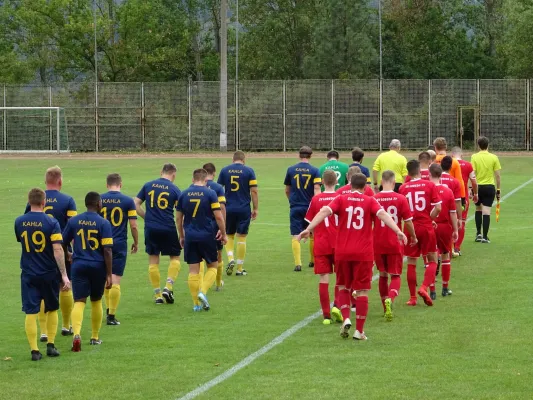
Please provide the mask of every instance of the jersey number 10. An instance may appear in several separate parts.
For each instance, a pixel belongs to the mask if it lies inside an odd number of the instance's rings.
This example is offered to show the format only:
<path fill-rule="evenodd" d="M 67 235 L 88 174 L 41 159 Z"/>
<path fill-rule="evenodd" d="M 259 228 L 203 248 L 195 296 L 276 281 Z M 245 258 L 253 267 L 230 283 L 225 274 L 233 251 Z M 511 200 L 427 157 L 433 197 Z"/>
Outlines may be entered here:
<path fill-rule="evenodd" d="M 119 207 L 112 208 L 109 216 L 110 218 L 108 219 L 107 212 L 108 211 L 107 207 L 105 207 L 101 209 L 104 219 L 107 219 L 110 221 L 113 226 L 117 227 L 121 225 L 123 221 L 123 212 L 121 208 Z M 118 219 L 117 217 L 118 214 Z"/>

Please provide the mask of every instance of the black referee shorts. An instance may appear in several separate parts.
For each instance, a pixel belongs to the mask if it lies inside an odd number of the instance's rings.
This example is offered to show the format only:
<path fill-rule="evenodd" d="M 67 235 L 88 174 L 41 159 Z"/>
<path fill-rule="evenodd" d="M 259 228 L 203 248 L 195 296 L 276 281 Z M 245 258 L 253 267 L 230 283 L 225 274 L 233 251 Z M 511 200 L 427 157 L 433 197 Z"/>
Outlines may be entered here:
<path fill-rule="evenodd" d="M 492 207 L 495 198 L 496 192 L 495 186 L 493 185 L 478 185 L 478 201 L 475 206 L 479 206 L 482 205 L 486 207 Z"/>

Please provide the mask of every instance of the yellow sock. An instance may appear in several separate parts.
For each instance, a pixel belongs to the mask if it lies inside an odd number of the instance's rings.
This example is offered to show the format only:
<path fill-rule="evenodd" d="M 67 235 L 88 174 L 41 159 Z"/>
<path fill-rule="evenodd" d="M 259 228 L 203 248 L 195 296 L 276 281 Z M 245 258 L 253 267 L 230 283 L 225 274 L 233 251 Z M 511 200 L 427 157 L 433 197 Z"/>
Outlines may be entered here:
<path fill-rule="evenodd" d="M 201 261 L 203 262 L 200 262 L 199 276 L 199 287 L 200 289 L 203 285 L 205 272 L 205 261 Z"/>
<path fill-rule="evenodd" d="M 47 335 L 47 315 L 45 312 L 45 307 L 44 300 L 42 300 L 40 310 L 38 314 L 39 323 L 41 335 Z"/>
<path fill-rule="evenodd" d="M 26 314 L 25 325 L 25 330 L 26 334 L 30 347 L 32 351 L 38 351 L 39 349 L 37 343 L 37 324 L 38 314 Z"/>
<path fill-rule="evenodd" d="M 222 261 L 218 263 L 217 267 L 216 286 L 220 287 L 222 284 L 222 279 L 224 267 L 224 262 Z"/>
<path fill-rule="evenodd" d="M 47 313 L 47 326 L 48 340 L 48 344 L 54 344 L 55 338 L 57 333 L 58 323 L 58 314 L 57 309 L 56 311 L 52 311 Z"/>
<path fill-rule="evenodd" d="M 91 301 L 91 324 L 92 330 L 91 339 L 99 339 L 99 331 L 101 327 L 103 314 L 102 303 L 102 299 L 97 301 Z"/>
<path fill-rule="evenodd" d="M 227 243 L 225 246 L 226 251 L 228 259 L 229 262 L 234 261 L 234 235 L 227 235 Z"/>
<path fill-rule="evenodd" d="M 197 298 L 199 291 L 200 286 L 199 285 L 199 274 L 189 274 L 188 279 L 188 284 L 190 292 L 193 302 L 194 305 L 198 305 L 198 301 Z"/>
<path fill-rule="evenodd" d="M 62 328 L 69 329 L 71 325 L 71 314 L 73 309 L 74 303 L 73 295 L 71 290 L 67 291 L 60 291 L 59 297 L 59 301 L 62 317 Z"/>
<path fill-rule="evenodd" d="M 149 276 L 153 290 L 154 288 L 155 297 L 161 297 L 160 282 L 160 276 L 159 265 L 157 264 L 150 264 L 149 267 Z"/>
<path fill-rule="evenodd" d="M 314 263 L 315 259 L 314 258 L 314 238 L 310 238 L 309 242 L 310 260 L 311 263 Z"/>
<path fill-rule="evenodd" d="M 180 261 L 178 260 L 172 260 L 169 265 L 168 270 L 168 275 L 165 287 L 170 290 L 173 290 L 173 285 L 177 278 L 179 274 L 181 267 Z"/>
<path fill-rule="evenodd" d="M 116 284 L 113 284 L 111 289 L 109 291 L 109 303 L 107 303 L 109 310 L 109 314 L 111 315 L 115 315 L 120 301 L 121 293 L 121 289 L 120 285 Z"/>
<path fill-rule="evenodd" d="M 85 307 L 85 303 L 81 302 L 75 302 L 74 305 L 71 316 L 72 322 L 73 331 L 74 335 L 80 335 L 83 318 L 84 311 Z"/>
<path fill-rule="evenodd" d="M 294 260 L 295 266 L 300 266 L 302 265 L 301 256 L 301 248 L 300 243 L 297 239 L 293 238 L 292 241 L 292 249 Z"/>
<path fill-rule="evenodd" d="M 104 295 L 106 307 L 107 308 L 109 309 L 110 308 L 109 303 L 110 305 L 110 293 L 109 295 L 110 289 L 105 289 L 104 291 Z"/>
<path fill-rule="evenodd" d="M 207 268 L 207 271 L 205 275 L 202 287 L 201 286 L 202 293 L 206 294 L 213 285 L 215 281 L 217 274 L 217 268 Z"/>
<path fill-rule="evenodd" d="M 239 235 L 238 239 L 236 251 L 237 257 L 237 270 L 242 273 L 244 261 L 246 253 L 246 237 L 240 236 Z"/>

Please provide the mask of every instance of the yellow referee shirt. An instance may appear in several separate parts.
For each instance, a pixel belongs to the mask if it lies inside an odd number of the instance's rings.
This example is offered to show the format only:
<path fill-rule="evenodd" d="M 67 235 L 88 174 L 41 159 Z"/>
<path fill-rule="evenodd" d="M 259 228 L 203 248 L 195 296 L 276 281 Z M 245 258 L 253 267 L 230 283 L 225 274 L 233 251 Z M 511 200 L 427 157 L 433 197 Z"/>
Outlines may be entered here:
<path fill-rule="evenodd" d="M 494 174 L 495 171 L 501 170 L 501 166 L 498 157 L 487 150 L 482 150 L 477 153 L 472 155 L 471 160 L 472 165 L 474 170 L 476 174 L 476 178 L 478 185 L 495 185 L 495 181 Z"/>
<path fill-rule="evenodd" d="M 394 172 L 395 176 L 395 183 L 403 183 L 404 177 L 408 174 L 406 166 L 407 160 L 405 157 L 394 150 L 390 150 L 389 152 L 383 153 L 378 156 L 373 166 L 373 170 L 380 172 L 380 179 L 382 171 L 390 170 Z"/>

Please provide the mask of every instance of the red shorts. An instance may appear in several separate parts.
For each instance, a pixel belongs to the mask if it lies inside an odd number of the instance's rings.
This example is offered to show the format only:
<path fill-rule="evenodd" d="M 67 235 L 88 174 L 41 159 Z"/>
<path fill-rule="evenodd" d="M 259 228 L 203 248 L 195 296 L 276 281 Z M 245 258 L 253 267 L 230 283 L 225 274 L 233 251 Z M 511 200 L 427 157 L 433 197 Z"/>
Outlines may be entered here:
<path fill-rule="evenodd" d="M 351 288 L 353 290 L 370 290 L 371 288 L 373 263 L 372 261 L 336 261 L 336 281 L 338 286 L 343 286 L 347 288 Z"/>
<path fill-rule="evenodd" d="M 418 241 L 417 245 L 413 246 L 409 244 L 404 247 L 405 257 L 417 258 L 423 255 L 427 255 L 428 253 L 437 252 L 437 244 L 435 232 L 435 228 L 431 227 L 419 226 L 415 225 L 415 231 Z"/>
<path fill-rule="evenodd" d="M 315 255 L 314 272 L 316 275 L 325 274 L 329 274 L 333 273 L 334 269 L 334 255 L 321 255 L 319 256 Z"/>
<path fill-rule="evenodd" d="M 464 211 L 463 209 L 461 217 L 465 222 L 468 217 L 469 206 L 470 202 L 469 198 L 466 198 L 466 201 Z"/>
<path fill-rule="evenodd" d="M 380 273 L 381 272 L 385 272 L 392 275 L 401 275 L 403 268 L 403 254 L 375 254 L 375 263 Z"/>
<path fill-rule="evenodd" d="M 438 250 L 440 254 L 451 253 L 453 241 L 452 236 L 453 232 L 452 227 L 448 224 L 443 223 L 439 223 L 436 230 L 437 244 Z"/>

